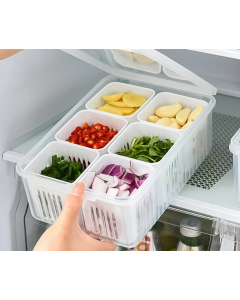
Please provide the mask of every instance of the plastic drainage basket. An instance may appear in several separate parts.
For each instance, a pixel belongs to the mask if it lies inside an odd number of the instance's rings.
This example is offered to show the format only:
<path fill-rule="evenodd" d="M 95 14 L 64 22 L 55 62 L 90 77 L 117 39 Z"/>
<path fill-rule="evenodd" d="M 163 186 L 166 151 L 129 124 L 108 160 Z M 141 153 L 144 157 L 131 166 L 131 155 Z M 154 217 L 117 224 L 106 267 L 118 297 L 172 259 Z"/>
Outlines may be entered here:
<path fill-rule="evenodd" d="M 26 166 L 23 172 L 23 176 L 27 181 L 28 190 L 32 201 L 30 204 L 31 213 L 35 218 L 48 223 L 53 223 L 59 215 L 61 211 L 68 193 L 82 177 L 90 165 L 96 161 L 99 156 L 98 152 L 88 148 L 87 151 L 83 147 L 71 144 L 72 143 L 55 142 L 51 142 Z M 79 161 L 83 164 L 84 172 L 79 176 L 75 182 L 69 183 L 56 179 L 47 177 L 40 174 L 41 170 L 51 165 L 53 155 L 62 156 L 69 159 Z"/>
<path fill-rule="evenodd" d="M 96 150 L 94 151 L 99 151 L 100 155 L 105 154 L 107 153 L 107 149 L 116 138 L 123 130 L 127 125 L 127 121 L 125 119 L 117 117 L 118 116 L 108 114 L 106 113 L 95 111 L 85 110 L 83 110 L 79 112 L 67 123 L 57 132 L 55 136 L 56 140 L 63 141 L 67 143 L 69 143 L 65 140 L 68 139 L 71 134 L 72 131 L 78 126 L 82 127 L 85 122 L 86 122 L 90 125 L 98 123 L 100 123 L 103 125 L 107 126 L 111 129 L 112 129 L 119 132 L 118 133 L 104 148 Z"/>
<path fill-rule="evenodd" d="M 231 142 L 229 148 L 232 153 L 233 153 L 233 169 L 234 187 L 234 194 L 235 202 L 240 206 L 240 163 L 240 130 L 238 130 L 231 140 Z"/>

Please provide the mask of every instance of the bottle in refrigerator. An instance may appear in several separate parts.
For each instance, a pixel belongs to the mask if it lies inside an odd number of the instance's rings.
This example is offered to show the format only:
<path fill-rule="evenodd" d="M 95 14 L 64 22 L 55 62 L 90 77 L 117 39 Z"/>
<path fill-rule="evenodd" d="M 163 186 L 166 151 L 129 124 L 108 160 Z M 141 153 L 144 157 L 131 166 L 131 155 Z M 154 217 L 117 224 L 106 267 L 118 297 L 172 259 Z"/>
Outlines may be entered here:
<path fill-rule="evenodd" d="M 177 249 L 177 251 L 203 251 L 203 242 L 201 230 L 201 223 L 198 218 L 192 217 L 182 220 L 180 226 L 180 231 L 181 235 L 179 243 Z"/>

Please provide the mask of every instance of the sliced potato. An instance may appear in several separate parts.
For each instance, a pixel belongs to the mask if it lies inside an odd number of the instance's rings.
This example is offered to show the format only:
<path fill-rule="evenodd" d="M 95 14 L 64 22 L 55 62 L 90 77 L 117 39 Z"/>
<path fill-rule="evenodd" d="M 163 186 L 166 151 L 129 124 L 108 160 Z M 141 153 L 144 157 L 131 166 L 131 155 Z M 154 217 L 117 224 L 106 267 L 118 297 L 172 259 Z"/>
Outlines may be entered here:
<path fill-rule="evenodd" d="M 118 107 L 118 109 L 122 111 L 122 112 L 126 114 L 134 112 L 134 108 L 132 107 Z"/>
<path fill-rule="evenodd" d="M 130 93 L 128 94 L 124 94 L 122 98 L 124 103 L 128 106 L 131 107 L 140 107 L 148 100 L 144 97 L 136 94 Z"/>
<path fill-rule="evenodd" d="M 171 122 L 177 122 L 176 118 L 170 118 Z"/>
<path fill-rule="evenodd" d="M 139 108 L 134 108 L 134 111 L 128 114 L 127 113 L 123 113 L 123 116 L 129 116 L 134 114 L 138 109 Z"/>
<path fill-rule="evenodd" d="M 154 123 L 156 123 L 160 118 L 154 115 L 152 115 L 148 117 L 147 120 L 148 121 Z"/>
<path fill-rule="evenodd" d="M 133 53 L 128 51 L 122 50 L 117 49 L 117 51 L 130 60 L 133 61 Z"/>
<path fill-rule="evenodd" d="M 123 93 L 114 94 L 101 97 L 103 98 L 103 100 L 107 101 L 114 102 L 122 100 L 122 98 L 125 93 L 125 92 Z"/>
<path fill-rule="evenodd" d="M 166 118 L 164 117 L 170 118 L 174 118 L 177 114 L 178 112 L 182 110 L 182 106 L 181 103 L 178 102 L 172 105 L 164 106 L 157 108 L 154 113 L 159 117 L 162 118 Z"/>
<path fill-rule="evenodd" d="M 192 124 L 194 120 L 190 120 L 180 129 L 186 129 Z"/>
<path fill-rule="evenodd" d="M 192 111 L 188 118 L 188 121 L 193 120 L 194 120 L 199 116 L 202 111 L 203 111 L 204 107 L 202 105 L 196 108 L 196 109 Z"/>
<path fill-rule="evenodd" d="M 120 107 L 128 107 L 123 101 L 119 101 L 113 102 L 108 101 L 107 103 L 113 106 Z"/>
<path fill-rule="evenodd" d="M 108 106 L 104 105 L 105 106 L 99 107 L 98 106 L 97 110 L 106 112 L 118 115 L 121 115 L 122 117 L 123 113 L 123 112 L 118 109 L 117 108 L 112 106 Z"/>

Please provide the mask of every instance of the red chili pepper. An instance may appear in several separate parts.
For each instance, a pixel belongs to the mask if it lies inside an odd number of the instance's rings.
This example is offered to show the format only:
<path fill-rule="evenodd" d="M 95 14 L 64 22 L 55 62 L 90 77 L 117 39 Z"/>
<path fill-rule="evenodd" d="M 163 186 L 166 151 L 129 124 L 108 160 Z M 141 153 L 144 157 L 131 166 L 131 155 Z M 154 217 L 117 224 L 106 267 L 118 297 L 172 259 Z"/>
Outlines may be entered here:
<path fill-rule="evenodd" d="M 108 126 L 103 126 L 102 130 L 106 131 L 104 132 L 109 132 L 109 130 L 110 130 Z"/>
<path fill-rule="evenodd" d="M 82 129 L 87 129 L 88 125 L 86 122 L 85 123 L 82 127 Z"/>
<path fill-rule="evenodd" d="M 86 142 L 90 139 L 92 139 L 88 136 L 84 138 L 84 142 Z"/>
<path fill-rule="evenodd" d="M 95 143 L 93 146 L 93 149 L 100 149 L 101 147 L 99 143 Z"/>
<path fill-rule="evenodd" d="M 103 126 L 102 124 L 98 123 L 94 125 L 94 127 L 97 131 L 102 130 Z"/>
<path fill-rule="evenodd" d="M 88 139 L 87 142 L 87 147 L 92 148 L 95 143 L 95 141 L 91 139 Z"/>
<path fill-rule="evenodd" d="M 78 142 L 79 144 L 83 142 L 83 137 L 81 136 L 79 136 Z"/>
<path fill-rule="evenodd" d="M 79 143 L 78 142 L 78 137 L 74 135 L 73 134 L 71 142 L 75 144 Z"/>
<path fill-rule="evenodd" d="M 79 133 L 77 132 L 81 130 L 81 127 L 79 126 L 77 127 L 76 128 L 71 134 L 72 135 L 77 134 L 75 133 Z"/>
<path fill-rule="evenodd" d="M 94 134 L 91 134 L 91 137 L 94 141 L 97 137 L 97 136 L 94 132 Z"/>
<path fill-rule="evenodd" d="M 95 128 L 91 128 L 90 132 L 92 133 L 96 133 L 97 131 L 97 129 Z"/>
<path fill-rule="evenodd" d="M 108 141 L 102 140 L 101 139 L 100 143 L 99 143 L 102 148 L 106 146 L 108 143 Z"/>
<path fill-rule="evenodd" d="M 86 148 L 87 144 L 83 142 L 84 143 L 80 143 L 81 146 L 85 146 Z"/>
<path fill-rule="evenodd" d="M 82 133 L 83 138 L 87 137 L 85 136 L 90 136 L 91 132 L 90 134 L 90 130 L 83 130 Z"/>

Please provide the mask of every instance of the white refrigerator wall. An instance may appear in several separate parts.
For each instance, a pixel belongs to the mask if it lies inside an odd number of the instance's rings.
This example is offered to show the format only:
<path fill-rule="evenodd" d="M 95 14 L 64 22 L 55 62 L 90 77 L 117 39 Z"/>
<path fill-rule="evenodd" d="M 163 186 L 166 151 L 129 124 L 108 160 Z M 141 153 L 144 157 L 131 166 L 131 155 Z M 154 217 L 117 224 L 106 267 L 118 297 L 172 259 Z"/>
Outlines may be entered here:
<path fill-rule="evenodd" d="M 56 121 L 61 118 L 62 114 L 71 108 L 93 87 L 107 74 L 59 50 L 25 50 L 5 60 L 0 61 L 0 154 L 13 149 L 21 139 L 22 136 L 27 135 L 48 123 Z M 21 183 L 15 174 L 15 164 L 4 161 L 1 155 L 0 162 L 0 188 L 1 192 L 0 201 L 0 250 L 16 250 L 15 223 L 15 214 L 20 196 L 20 190 Z"/>

